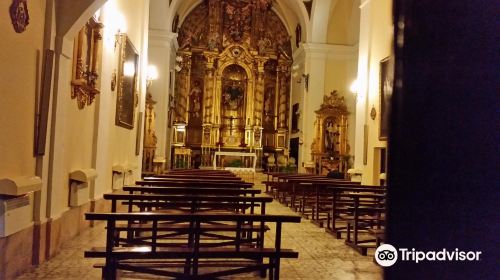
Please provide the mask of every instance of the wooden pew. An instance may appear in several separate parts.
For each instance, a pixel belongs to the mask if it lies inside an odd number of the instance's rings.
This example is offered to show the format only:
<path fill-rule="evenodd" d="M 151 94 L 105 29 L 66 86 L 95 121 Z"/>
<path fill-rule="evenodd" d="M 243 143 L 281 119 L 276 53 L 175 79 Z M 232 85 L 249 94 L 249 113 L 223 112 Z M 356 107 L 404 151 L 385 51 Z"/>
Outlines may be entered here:
<path fill-rule="evenodd" d="M 351 195 L 353 192 L 362 194 L 375 195 L 380 195 L 384 196 L 386 193 L 386 188 L 379 186 L 362 186 L 355 188 L 338 186 L 340 187 L 327 187 L 331 192 L 330 206 L 326 205 L 323 206 L 327 214 L 327 227 L 326 231 L 332 234 L 338 239 L 342 238 L 342 233 L 347 233 L 347 223 L 353 219 L 353 209 L 354 201 Z M 372 206 L 378 204 L 369 197 L 365 197 L 358 201 L 365 206 Z"/>
<path fill-rule="evenodd" d="M 360 239 L 360 232 L 365 232 L 372 235 L 375 231 L 378 235 L 382 228 L 382 224 L 385 220 L 385 194 L 361 193 L 350 193 L 347 195 L 353 199 L 352 210 L 352 218 L 347 219 L 347 238 L 345 243 L 359 252 L 363 255 L 367 255 L 367 250 L 370 248 L 376 248 L 379 244 L 379 240 L 371 238 L 372 239 Z M 375 203 L 367 203 L 362 201 L 362 199 L 371 199 L 375 200 Z"/>
<path fill-rule="evenodd" d="M 268 183 L 271 189 L 270 191 L 273 195 L 276 198 L 281 202 L 291 207 L 293 210 L 302 209 L 301 213 L 305 214 L 305 207 L 299 203 L 306 201 L 304 199 L 315 193 L 313 188 L 308 187 L 315 183 L 325 182 L 327 184 L 336 184 L 358 185 L 361 183 L 329 178 L 322 176 L 307 174 L 300 174 L 299 176 L 291 175 L 277 175 L 278 181 L 272 181 Z M 297 196 L 302 195 L 302 200 L 297 201 Z"/>
<path fill-rule="evenodd" d="M 269 279 L 279 279 L 280 264 L 281 258 L 298 258 L 298 253 L 292 250 L 281 248 L 282 223 L 300 223 L 300 217 L 294 216 L 266 215 L 214 214 L 173 214 L 151 213 L 86 213 L 86 220 L 98 220 L 106 222 L 106 243 L 104 248 L 93 248 L 85 252 L 85 258 L 102 258 L 106 260 L 102 268 L 103 279 L 116 279 L 118 270 L 124 270 L 159 275 L 179 279 L 214 279 L 224 276 L 255 271 L 269 270 Z M 267 247 L 263 244 L 247 246 L 242 238 L 242 225 L 250 223 L 276 223 L 276 229 L 274 246 Z M 139 222 L 153 224 L 147 235 L 149 236 L 148 245 L 144 246 L 131 246 L 123 242 L 116 234 L 116 227 L 119 222 L 134 223 Z M 203 225 L 214 222 L 231 222 L 236 224 L 236 229 L 233 233 L 236 242 L 230 246 L 203 246 L 212 242 L 204 239 L 206 233 Z M 189 225 L 184 239 L 163 239 L 157 237 L 168 232 L 168 229 L 157 227 L 165 223 L 184 223 Z M 200 271 L 205 266 L 222 268 L 217 271 Z M 236 260 L 247 263 L 232 264 Z M 175 270 L 180 267 L 183 271 Z M 268 259 L 267 263 L 262 259 Z"/>
<path fill-rule="evenodd" d="M 269 172 L 268 175 L 268 180 L 262 182 L 266 187 L 266 193 L 269 193 L 278 198 L 279 198 L 282 191 L 288 190 L 292 186 L 289 184 L 285 184 L 291 179 L 297 178 L 298 179 L 305 179 L 324 178 L 324 176 L 320 176 L 312 174 L 300 173 L 291 173 L 273 172 Z M 272 176 L 270 180 L 269 176 Z"/>
<path fill-rule="evenodd" d="M 224 174 L 235 175 L 232 171 L 228 170 L 220 169 L 176 169 L 172 170 L 169 170 L 163 174 L 194 174 L 207 173 L 220 174 Z"/>
<path fill-rule="evenodd" d="M 182 180 L 186 179 L 191 180 L 189 179 L 206 180 L 210 180 L 231 181 L 243 181 L 240 177 L 224 175 L 213 175 L 193 174 L 162 174 L 164 175 L 159 175 L 147 177 L 144 178 L 144 180 L 158 180 L 167 179 L 165 180 L 173 179 L 177 179 Z"/>
<path fill-rule="evenodd" d="M 154 194 L 118 194 L 105 194 L 103 199 L 111 200 L 111 212 L 117 212 L 118 201 L 128 206 L 127 209 L 128 213 L 149 211 L 170 213 L 198 213 L 202 212 L 215 213 L 239 213 L 243 214 L 247 213 L 252 214 L 256 213 L 256 208 L 260 208 L 260 214 L 266 214 L 266 203 L 272 202 L 272 198 L 268 197 L 233 196 L 189 194 L 176 195 Z M 128 243 L 133 244 L 133 241 L 142 242 L 143 237 L 133 238 L 146 228 L 150 228 L 151 225 L 143 224 L 129 224 L 118 229 L 127 232 Z M 264 243 L 264 232 L 270 229 L 263 224 L 258 227 L 245 227 L 247 240 L 252 240 L 258 243 Z M 234 225 L 225 225 L 215 224 L 210 227 L 211 230 L 225 231 L 234 229 Z M 220 239 L 232 240 L 223 234 L 212 234 L 212 237 Z M 175 225 L 181 234 L 185 231 L 186 225 Z M 253 233 L 260 233 L 261 234 L 253 238 Z M 170 224 L 166 226 L 172 229 L 175 226 Z M 175 235 L 170 236 L 175 238 Z"/>
<path fill-rule="evenodd" d="M 249 188 L 220 188 L 198 187 L 164 187 L 160 186 L 154 187 L 150 187 L 124 186 L 122 190 L 127 191 L 131 194 L 136 193 L 166 194 L 173 195 L 189 194 L 210 195 L 235 195 L 250 196 L 254 196 L 261 193 L 260 189 Z"/>
<path fill-rule="evenodd" d="M 354 187 L 360 185 L 360 183 L 343 180 L 322 177 L 320 178 L 288 178 L 287 180 L 290 184 L 290 188 L 283 194 L 290 198 L 290 207 L 296 211 L 298 211 L 307 216 L 308 207 L 310 206 L 311 212 L 314 210 L 312 205 L 317 203 L 320 196 L 323 200 L 328 198 L 328 192 L 325 191 L 325 187 L 330 186 L 352 186 Z M 314 220 L 318 220 L 317 215 L 311 214 L 311 218 Z"/>
<path fill-rule="evenodd" d="M 254 183 L 240 182 L 233 182 L 213 180 L 199 180 L 195 179 L 189 180 L 184 179 L 182 180 L 142 180 L 136 181 L 136 185 L 143 186 L 155 186 L 178 187 L 195 187 L 199 188 L 203 187 L 208 188 L 252 188 Z"/>
<path fill-rule="evenodd" d="M 201 211 L 205 209 L 205 211 L 227 209 L 235 210 L 233 211 L 245 213 L 245 209 L 249 208 L 251 214 L 254 214 L 256 206 L 261 208 L 261 214 L 265 214 L 265 204 L 272 202 L 272 198 L 268 197 L 227 196 L 215 195 L 184 194 L 180 195 L 150 194 L 126 194 L 112 193 L 103 195 L 104 199 L 111 200 L 111 211 L 116 213 L 118 201 L 125 201 L 128 206 L 128 211 L 132 213 L 132 207 L 137 205 L 140 209 L 151 208 L 155 208 L 160 210 L 164 210 L 168 209 L 173 210 L 184 211 L 192 213 Z"/>

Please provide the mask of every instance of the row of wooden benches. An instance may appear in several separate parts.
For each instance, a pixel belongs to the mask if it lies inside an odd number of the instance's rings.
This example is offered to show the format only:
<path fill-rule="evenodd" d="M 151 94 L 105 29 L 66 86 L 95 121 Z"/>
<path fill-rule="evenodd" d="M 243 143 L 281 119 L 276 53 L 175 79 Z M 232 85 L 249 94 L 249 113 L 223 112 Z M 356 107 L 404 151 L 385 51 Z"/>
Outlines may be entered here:
<path fill-rule="evenodd" d="M 266 215 L 266 204 L 271 202 L 273 198 L 260 196 L 260 190 L 253 188 L 253 184 L 244 182 L 234 174 L 224 171 L 195 171 L 171 172 L 167 174 L 138 181 L 136 186 L 123 187 L 124 193 L 105 194 L 103 198 L 111 202 L 111 213 L 86 213 L 86 219 L 106 222 L 106 243 L 104 247 L 93 248 L 85 252 L 85 257 L 105 259 L 105 263 L 95 265 L 102 269 L 103 279 L 116 279 L 118 270 L 153 274 L 178 279 L 218 279 L 223 276 L 254 271 L 258 271 L 263 278 L 267 273 L 270 279 L 279 279 L 280 263 L 281 258 L 298 258 L 298 252 L 281 247 L 282 223 L 300 223 L 300 216 Z M 274 242 L 265 242 L 265 233 L 271 228 L 275 228 Z"/>
<path fill-rule="evenodd" d="M 279 173 L 268 173 L 268 179 L 263 182 L 266 186 L 266 192 L 272 195 L 277 199 L 321 227 L 325 227 L 327 232 L 331 233 L 338 239 L 345 237 L 345 243 L 358 251 L 365 256 L 369 248 L 376 248 L 383 242 L 385 233 L 385 216 L 386 188 L 382 186 L 374 186 L 362 185 L 358 182 L 327 178 L 310 174 L 301 174 Z"/>

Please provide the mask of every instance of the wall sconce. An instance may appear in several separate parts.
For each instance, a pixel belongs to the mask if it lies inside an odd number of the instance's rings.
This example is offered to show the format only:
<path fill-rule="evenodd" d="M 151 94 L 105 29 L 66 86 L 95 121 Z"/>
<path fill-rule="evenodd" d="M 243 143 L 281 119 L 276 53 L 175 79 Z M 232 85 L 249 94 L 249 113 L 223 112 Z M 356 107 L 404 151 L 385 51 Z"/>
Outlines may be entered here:
<path fill-rule="evenodd" d="M 146 79 L 147 85 L 146 83 L 147 88 L 149 88 L 154 80 L 158 79 L 159 76 L 157 68 L 155 65 L 148 65 L 147 71 L 147 75 Z"/>
<path fill-rule="evenodd" d="M 359 90 L 359 84 L 358 79 L 355 79 L 351 84 L 349 90 L 353 93 L 355 98 L 355 102 L 357 103 Z"/>
<path fill-rule="evenodd" d="M 114 20 L 115 27 L 116 29 L 114 49 L 116 52 L 117 45 L 121 45 L 123 36 L 126 32 L 127 27 L 126 26 L 126 21 L 124 15 L 120 13 L 117 13 L 112 16 Z"/>
<path fill-rule="evenodd" d="M 376 110 L 374 106 L 373 105 L 370 112 L 370 116 L 372 120 L 375 120 L 377 114 Z"/>
<path fill-rule="evenodd" d="M 111 91 L 115 91 L 117 82 L 117 78 L 116 69 L 114 69 L 112 74 L 111 81 Z"/>

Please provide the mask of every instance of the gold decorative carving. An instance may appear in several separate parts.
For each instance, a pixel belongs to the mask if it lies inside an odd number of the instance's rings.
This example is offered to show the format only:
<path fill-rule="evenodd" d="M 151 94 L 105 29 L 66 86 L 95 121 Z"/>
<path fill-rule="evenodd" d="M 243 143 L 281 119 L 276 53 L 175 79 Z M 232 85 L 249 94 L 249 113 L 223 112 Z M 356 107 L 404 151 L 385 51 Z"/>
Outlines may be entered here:
<path fill-rule="evenodd" d="M 100 93 L 100 87 L 99 83 L 100 73 L 101 55 L 102 37 L 101 32 L 103 25 L 96 20 L 93 16 L 79 32 L 75 40 L 74 46 L 73 69 L 71 85 L 72 89 L 71 96 L 73 99 L 77 99 L 79 109 L 83 109 L 87 104 L 87 106 L 91 105 L 96 95 Z"/>
<path fill-rule="evenodd" d="M 175 126 L 173 146 L 184 145 L 192 150 L 194 154 L 201 151 L 202 165 L 210 164 L 214 149 L 241 150 L 255 150 L 260 157 L 264 149 L 270 152 L 285 151 L 288 146 L 287 138 L 289 115 L 291 48 L 290 35 L 278 16 L 272 9 L 273 1 L 269 0 L 204 0 L 187 15 L 179 29 L 179 42 L 178 61 L 182 61 L 182 67 L 177 69 L 175 85 L 176 100 L 175 119 L 181 125 Z M 201 96 L 201 101 L 195 98 Z"/>
<path fill-rule="evenodd" d="M 313 160 L 318 168 L 317 172 L 321 174 L 325 174 L 332 170 L 342 172 L 346 172 L 347 168 L 350 150 L 347 139 L 347 117 L 350 114 L 344 102 L 344 97 L 340 96 L 338 92 L 334 90 L 329 95 L 325 95 L 319 110 L 315 111 L 317 115 L 315 123 L 315 137 L 312 142 L 311 149 Z"/>
<path fill-rule="evenodd" d="M 146 108 L 145 123 L 144 148 L 143 149 L 143 168 L 142 170 L 143 174 L 154 174 L 154 166 L 153 161 L 155 157 L 155 152 L 157 141 L 157 137 L 155 131 L 155 119 L 154 106 L 157 102 L 153 100 L 152 95 L 148 92 L 146 96 L 146 103 L 145 110 Z"/>
<path fill-rule="evenodd" d="M 11 19 L 14 29 L 16 33 L 21 33 L 25 31 L 27 26 L 29 23 L 29 14 L 28 9 L 27 0 L 13 0 L 13 2 L 11 5 L 9 10 L 10 12 Z"/>

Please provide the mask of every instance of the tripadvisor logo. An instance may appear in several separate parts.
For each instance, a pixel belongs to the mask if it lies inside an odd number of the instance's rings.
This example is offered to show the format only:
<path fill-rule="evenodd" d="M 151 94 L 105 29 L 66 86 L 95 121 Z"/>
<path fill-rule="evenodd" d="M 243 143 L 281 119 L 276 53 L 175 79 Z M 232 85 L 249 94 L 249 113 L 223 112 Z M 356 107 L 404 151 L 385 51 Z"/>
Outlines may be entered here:
<path fill-rule="evenodd" d="M 389 244 L 383 244 L 376 249 L 375 255 L 375 259 L 378 264 L 384 267 L 388 267 L 393 265 L 397 261 L 398 257 L 398 253 L 396 249 L 396 248 Z"/>
<path fill-rule="evenodd" d="M 383 244 L 376 249 L 375 255 L 375 259 L 378 264 L 384 267 L 388 267 L 394 265 L 398 259 L 399 256 L 400 261 L 408 261 L 418 263 L 422 261 L 479 261 L 480 259 L 481 251 L 462 251 L 457 248 L 454 250 L 443 249 L 438 251 L 418 251 L 414 249 L 400 248 L 398 250 L 393 246 L 389 244 Z"/>

